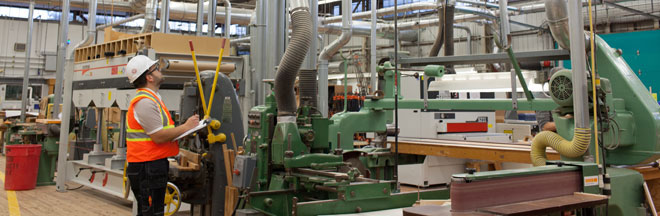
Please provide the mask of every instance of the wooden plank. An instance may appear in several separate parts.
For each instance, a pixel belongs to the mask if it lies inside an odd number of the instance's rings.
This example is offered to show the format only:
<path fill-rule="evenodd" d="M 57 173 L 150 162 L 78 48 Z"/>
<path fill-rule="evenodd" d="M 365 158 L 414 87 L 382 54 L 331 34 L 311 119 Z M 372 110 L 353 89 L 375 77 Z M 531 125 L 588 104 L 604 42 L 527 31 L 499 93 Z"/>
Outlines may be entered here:
<path fill-rule="evenodd" d="M 633 168 L 633 170 L 635 170 L 639 172 L 643 175 L 644 180 L 647 181 L 651 180 L 660 179 L 660 169 L 652 167 L 648 166 L 650 167 L 643 167 Z"/>
<path fill-rule="evenodd" d="M 234 150 L 228 150 L 229 161 L 230 167 L 229 165 L 230 169 L 230 175 L 233 171 L 233 169 L 236 155 Z"/>
<path fill-rule="evenodd" d="M 531 147 L 527 145 L 513 144 L 491 143 L 478 142 L 460 141 L 436 140 L 428 139 L 404 139 L 399 141 L 399 153 L 409 154 L 443 156 L 447 157 L 471 159 L 484 160 L 496 162 L 506 162 L 531 163 L 530 151 Z M 559 160 L 560 156 L 555 150 L 548 149 L 546 153 L 549 160 Z"/>
<path fill-rule="evenodd" d="M 501 215 L 537 215 L 546 214 L 570 210 L 595 207 L 599 205 L 605 205 L 608 201 L 608 197 L 602 195 L 588 194 L 576 192 L 575 194 L 569 195 L 543 199 L 531 201 L 510 204 L 488 207 L 479 209 L 479 211 Z"/>
<path fill-rule="evenodd" d="M 222 144 L 223 155 L 226 175 L 228 185 L 232 185 L 232 177 L 230 164 L 229 159 L 229 153 L 227 150 L 227 146 L 226 144 Z"/>
<path fill-rule="evenodd" d="M 233 150 L 236 151 L 238 150 L 236 142 L 234 133 L 232 131 L 230 134 L 232 140 Z"/>
<path fill-rule="evenodd" d="M 195 53 L 198 55 L 203 55 L 218 56 L 223 38 L 213 37 L 200 37 L 188 35 L 167 34 L 156 32 L 150 34 L 151 37 L 150 42 L 151 47 L 159 53 L 183 53 L 188 54 L 190 53 L 189 40 L 193 41 L 195 48 Z M 225 49 L 222 56 L 229 56 L 230 40 L 225 40 Z"/>
<path fill-rule="evenodd" d="M 184 149 L 180 149 L 180 151 L 179 151 L 181 155 L 189 160 L 190 162 L 199 164 L 200 160 L 200 155 L 196 153 Z"/>
<path fill-rule="evenodd" d="M 239 193 L 238 189 L 232 186 L 226 186 L 225 189 L 225 216 L 231 216 L 233 213 L 235 206 L 238 201 L 238 197 Z"/>

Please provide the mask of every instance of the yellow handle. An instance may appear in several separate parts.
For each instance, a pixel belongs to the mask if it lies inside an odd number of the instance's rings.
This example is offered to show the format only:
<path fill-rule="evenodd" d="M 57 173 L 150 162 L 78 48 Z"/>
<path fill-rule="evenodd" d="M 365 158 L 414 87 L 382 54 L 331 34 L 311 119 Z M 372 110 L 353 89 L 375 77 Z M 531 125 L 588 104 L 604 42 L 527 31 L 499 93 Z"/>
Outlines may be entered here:
<path fill-rule="evenodd" d="M 208 112 L 206 106 L 204 94 L 202 88 L 200 77 L 195 54 L 194 50 L 193 43 L 190 39 L 189 41 L 190 49 L 191 49 L 192 57 L 194 65 L 195 74 L 197 79 L 196 80 L 198 87 L 199 92 L 202 103 L 203 111 L 204 111 L 204 115 L 203 119 L 206 119 L 208 116 Z"/>
<path fill-rule="evenodd" d="M 209 100 L 208 107 L 204 107 L 205 114 L 204 119 L 209 118 L 210 114 L 210 111 L 214 97 L 215 89 L 216 89 L 219 71 L 222 60 L 224 49 L 227 40 L 223 38 L 221 42 L 221 47 L 215 73 Z M 193 59 L 196 72 L 198 85 L 200 93 L 202 100 L 203 106 L 206 106 L 204 99 L 203 92 L 202 94 L 201 84 L 197 67 L 196 61 L 193 50 L 192 41 L 190 41 L 191 50 L 193 54 Z M 208 133 L 208 137 L 209 143 L 213 143 L 217 141 L 224 142 L 224 139 L 215 139 L 215 136 L 212 132 L 210 123 L 207 127 Z"/>
<path fill-rule="evenodd" d="M 218 78 L 219 71 L 222 60 L 224 49 L 224 48 L 226 41 L 224 40 L 227 40 L 223 38 L 221 44 L 222 42 L 221 47 L 215 73 L 214 80 L 211 93 L 209 100 L 208 108 L 205 110 L 210 111 L 211 107 L 214 97 L 215 90 Z M 209 115 L 209 113 L 205 113 L 208 115 Z"/>

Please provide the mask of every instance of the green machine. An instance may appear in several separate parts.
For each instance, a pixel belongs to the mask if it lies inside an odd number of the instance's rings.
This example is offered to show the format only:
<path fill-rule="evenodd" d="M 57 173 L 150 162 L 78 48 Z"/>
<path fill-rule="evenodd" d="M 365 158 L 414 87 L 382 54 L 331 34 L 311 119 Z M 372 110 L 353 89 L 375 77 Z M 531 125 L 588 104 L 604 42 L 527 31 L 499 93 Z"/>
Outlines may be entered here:
<path fill-rule="evenodd" d="M 59 141 L 59 132 L 60 126 L 59 122 L 53 122 L 51 123 L 46 123 L 46 132 L 44 137 L 39 143 L 42 147 L 39 164 L 39 169 L 37 177 L 37 186 L 48 185 L 55 185 L 54 175 L 56 168 L 56 161 L 58 153 Z"/>
<path fill-rule="evenodd" d="M 571 194 L 577 192 L 606 195 L 607 209 L 593 212 L 599 215 L 645 215 L 647 210 L 645 204 L 642 175 L 628 167 L 653 162 L 660 157 L 660 107 L 623 59 L 620 51 L 612 48 L 599 37 L 594 36 L 597 77 L 595 101 L 591 96 L 583 101 L 588 111 L 582 112 L 578 104 L 573 104 L 574 74 L 568 70 L 559 71 L 550 79 L 551 99 L 533 98 L 526 88 L 513 52 L 509 46 L 507 51 L 527 96 L 526 100 L 518 100 L 516 108 L 509 99 L 415 99 L 395 98 L 401 87 L 394 84 L 401 76 L 389 62 L 378 68 L 379 75 L 384 80 L 377 94 L 367 97 L 360 112 L 340 112 L 328 119 L 323 117 L 316 109 L 316 70 L 300 70 L 300 106 L 295 102 L 294 83 L 310 40 L 300 28 L 309 16 L 308 11 L 297 8 L 290 11 L 293 27 L 291 41 L 279 66 L 271 95 L 267 96 L 265 105 L 252 108 L 248 115 L 248 131 L 244 142 L 245 152 L 237 156 L 233 172 L 233 185 L 240 190 L 240 199 L 236 208 L 236 215 L 311 215 L 355 213 L 412 206 L 419 199 L 452 199 L 452 211 L 479 211 L 483 207 L 521 202 Z M 392 122 L 394 108 L 403 109 L 463 110 L 515 110 L 552 111 L 559 132 L 542 132 L 533 141 L 531 159 L 536 164 L 534 168 L 486 172 L 471 172 L 453 175 L 451 187 L 412 193 L 398 192 L 395 178 L 396 160 L 403 157 L 394 154 L 385 142 L 369 148 L 354 149 L 352 136 L 357 133 L 373 132 L 383 137 L 394 134 L 397 130 L 388 130 L 386 125 Z M 425 77 L 441 77 L 444 73 L 444 67 L 436 65 L 427 65 L 424 70 Z M 562 154 L 562 161 L 546 161 L 545 151 L 548 146 Z M 505 188 L 499 184 L 517 181 L 522 183 L 508 184 L 512 191 L 494 192 L 493 188 Z M 587 125 L 576 127 L 576 118 L 586 116 Z M 592 109 L 595 105 L 599 110 L 594 121 Z M 594 132 L 593 122 L 597 122 L 598 130 Z M 597 132 L 600 139 L 594 139 Z"/>

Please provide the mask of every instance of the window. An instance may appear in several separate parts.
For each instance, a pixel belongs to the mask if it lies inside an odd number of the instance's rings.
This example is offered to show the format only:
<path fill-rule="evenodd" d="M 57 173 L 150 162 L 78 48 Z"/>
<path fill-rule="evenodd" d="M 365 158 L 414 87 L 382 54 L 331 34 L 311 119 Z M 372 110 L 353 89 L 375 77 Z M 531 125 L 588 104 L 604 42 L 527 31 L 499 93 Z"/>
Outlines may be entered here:
<path fill-rule="evenodd" d="M 9 84 L 6 86 L 5 99 L 6 100 L 22 100 L 22 85 L 13 85 Z M 35 100 L 39 100 L 41 97 L 42 86 L 40 85 L 33 85 L 29 87 L 32 89 L 32 99 Z M 28 91 L 29 93 L 29 88 Z"/>
<path fill-rule="evenodd" d="M 22 98 L 22 86 L 20 85 L 7 85 L 6 87 L 5 100 L 21 100 Z"/>

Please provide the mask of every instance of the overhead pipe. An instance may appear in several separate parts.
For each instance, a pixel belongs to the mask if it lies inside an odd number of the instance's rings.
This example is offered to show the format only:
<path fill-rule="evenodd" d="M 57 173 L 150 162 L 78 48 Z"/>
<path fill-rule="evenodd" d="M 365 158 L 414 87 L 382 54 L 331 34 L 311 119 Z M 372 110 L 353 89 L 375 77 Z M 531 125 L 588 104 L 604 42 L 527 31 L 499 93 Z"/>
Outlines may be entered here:
<path fill-rule="evenodd" d="M 500 7 L 500 5 L 492 3 L 476 1 L 477 0 L 456 0 L 456 2 L 466 3 L 475 5 L 484 6 L 488 8 L 492 8 L 499 9 Z M 510 11 L 522 12 L 522 10 L 518 8 L 511 6 L 507 6 L 507 9 Z"/>
<path fill-rule="evenodd" d="M 566 0 L 545 0 L 546 11 L 546 15 L 551 32 L 552 36 L 561 48 L 565 49 L 569 49 L 570 44 L 569 33 L 568 15 L 567 8 Z"/>
<path fill-rule="evenodd" d="M 435 3 L 427 2 L 419 2 L 398 6 L 397 11 L 398 13 L 402 13 L 407 12 L 418 10 L 426 10 L 435 9 L 439 6 Z M 372 11 L 362 11 L 364 12 L 353 13 L 351 19 L 363 19 L 372 17 Z M 335 16 L 326 18 L 322 20 L 322 24 L 325 24 L 339 22 L 343 22 L 343 15 L 341 16 Z M 382 16 L 394 14 L 394 7 L 389 7 L 387 8 L 383 8 L 376 11 L 377 16 Z"/>
<path fill-rule="evenodd" d="M 99 31 L 104 29 L 108 27 L 113 27 L 119 25 L 136 20 L 145 17 L 145 14 L 138 14 L 119 21 L 107 24 L 101 25 L 96 27 L 96 30 Z"/>
<path fill-rule="evenodd" d="M 454 17 L 455 5 L 449 4 L 446 7 L 445 13 L 446 13 L 444 22 L 448 25 L 444 25 L 445 30 L 444 32 L 446 39 L 445 37 L 444 44 L 445 48 L 444 49 L 444 56 L 453 56 L 454 54 L 454 28 L 453 30 Z M 445 68 L 447 72 L 447 74 L 454 74 L 455 72 L 453 69 L 453 65 L 445 65 Z"/>
<path fill-rule="evenodd" d="M 30 68 L 30 62 L 32 50 L 31 51 L 32 36 L 33 28 L 34 8 L 35 4 L 34 0 L 31 0 L 29 5 L 28 22 L 28 31 L 26 40 L 26 51 L 25 70 L 23 78 L 22 94 L 21 107 L 20 118 L 21 122 L 25 122 L 26 115 L 28 103 L 29 98 L 28 97 L 29 74 Z"/>
<path fill-rule="evenodd" d="M 340 50 L 343 46 L 349 42 L 352 36 L 352 7 L 351 0 L 343 0 L 341 8 L 342 8 L 342 34 L 334 41 L 323 49 L 319 55 L 319 71 L 318 69 L 319 77 L 319 107 L 321 112 L 323 116 L 327 116 L 328 110 L 328 96 L 327 87 L 328 62 L 336 52 Z"/>
<path fill-rule="evenodd" d="M 510 25 L 508 13 L 505 13 L 506 9 L 505 9 L 508 5 L 508 1 L 499 1 L 500 8 L 499 11 L 499 18 L 500 18 L 498 23 L 500 28 L 499 43 L 495 43 L 501 47 L 503 52 L 508 52 L 509 43 L 508 39 L 510 34 Z M 516 111 L 518 108 L 518 95 L 514 92 L 517 92 L 516 71 L 512 70 L 510 72 L 511 94 L 512 106 L 513 110 L 512 114 L 515 115 Z M 504 64 L 505 70 L 509 68 Z M 518 65 L 513 65 L 514 68 L 518 67 Z"/>
<path fill-rule="evenodd" d="M 570 40 L 570 49 L 572 69 L 573 91 L 575 128 L 590 128 L 589 121 L 589 113 L 588 102 L 586 62 L 585 40 L 584 25 L 582 17 L 581 2 L 576 0 L 572 5 L 573 8 L 569 7 L 569 35 L 572 40 Z"/>
<path fill-rule="evenodd" d="M 495 14 L 489 10 L 485 9 L 467 6 L 459 5 L 455 5 L 456 11 L 461 13 L 474 14 L 469 16 L 461 17 L 457 16 L 454 20 L 461 20 L 472 21 L 478 19 L 483 19 L 483 16 L 487 16 L 491 18 L 498 18 Z M 438 5 L 436 3 L 428 2 L 419 2 L 400 6 L 396 9 L 399 13 L 406 12 L 421 10 L 429 10 L 438 9 Z M 376 12 L 378 17 L 395 14 L 392 6 L 388 8 L 378 9 Z M 341 16 L 334 16 L 325 18 L 321 21 L 323 25 L 324 24 L 335 23 L 342 21 Z M 354 13 L 352 19 L 363 19 L 371 17 L 371 11 L 364 11 L 362 12 Z M 521 7 L 520 11 L 532 10 L 536 10 L 544 8 L 544 4 L 536 4 L 532 5 Z M 519 11 L 509 10 L 509 15 L 516 15 L 520 13 Z"/>
<path fill-rule="evenodd" d="M 544 166 L 547 159 L 545 152 L 546 147 L 550 146 L 563 156 L 574 158 L 579 157 L 586 153 L 591 141 L 591 127 L 589 117 L 589 112 L 587 90 L 586 59 L 584 27 L 582 12 L 581 1 L 569 1 L 573 5 L 567 6 L 565 1 L 561 0 L 547 0 L 546 2 L 550 7 L 546 8 L 548 19 L 561 17 L 564 9 L 568 8 L 567 14 L 568 22 L 569 40 L 572 69 L 573 102 L 574 128 L 573 140 L 568 141 L 554 132 L 546 131 L 539 133 L 532 142 L 531 157 L 534 166 Z M 553 32 L 553 37 L 558 36 L 566 36 L 561 32 Z M 555 30 L 564 29 L 560 22 Z M 563 38 L 554 38 L 558 41 Z"/>
<path fill-rule="evenodd" d="M 290 41 L 280 62 L 277 71 L 275 79 L 274 90 L 278 111 L 278 122 L 295 121 L 297 108 L 294 87 L 295 82 L 298 72 L 308 50 L 310 45 L 314 39 L 312 36 L 311 17 L 307 0 L 295 0 L 290 2 L 291 25 L 293 29 Z"/>
<path fill-rule="evenodd" d="M 209 0 L 208 3 L 207 23 L 208 30 L 207 31 L 207 35 L 210 37 L 214 37 L 215 35 L 216 17 L 215 15 L 217 11 L 217 0 Z"/>
<path fill-rule="evenodd" d="M 323 49 L 320 54 L 319 57 L 320 60 L 328 60 L 338 51 L 346 44 L 350 41 L 352 34 L 353 29 L 351 16 L 352 12 L 352 5 L 350 4 L 350 0 L 343 0 L 342 3 L 342 14 L 344 18 L 342 22 L 342 33 L 339 38 L 334 41 Z"/>
<path fill-rule="evenodd" d="M 319 43 L 317 41 L 313 41 L 310 45 L 309 50 L 306 57 L 304 63 L 302 67 L 304 69 L 312 69 L 316 70 L 317 68 L 318 47 Z M 309 0 L 311 17 L 313 17 L 312 22 L 312 34 L 313 38 L 320 36 L 322 36 L 318 34 L 318 26 L 319 22 L 318 15 L 318 0 Z M 314 77 L 315 82 L 318 80 Z M 314 72 L 315 76 L 316 76 L 317 72 Z M 315 106 L 316 108 L 316 103 Z"/>
<path fill-rule="evenodd" d="M 377 40 L 376 36 L 377 18 L 377 14 L 375 8 L 377 8 L 378 2 L 377 0 L 372 0 L 370 5 L 371 9 L 371 18 L 370 41 L 370 83 L 371 89 L 370 94 L 372 94 L 376 91 L 378 79 L 377 74 L 377 43 L 376 45 Z"/>
<path fill-rule="evenodd" d="M 432 57 L 436 57 L 444 43 L 445 37 L 445 33 L 444 35 L 445 30 L 446 20 L 447 14 L 446 16 L 445 9 L 447 7 L 439 7 L 438 10 L 438 24 L 439 22 L 438 30 L 436 35 L 436 39 L 435 39 L 430 51 L 429 56 Z"/>
<path fill-rule="evenodd" d="M 66 179 L 66 168 L 67 154 L 69 139 L 69 130 L 72 105 L 72 93 L 74 61 L 74 55 L 77 48 L 90 45 L 96 37 L 96 22 L 97 0 L 90 0 L 88 12 L 89 16 L 87 20 L 87 34 L 83 40 L 75 45 L 73 48 L 68 51 L 65 67 L 64 88 L 62 104 L 61 123 L 59 144 L 60 143 L 58 151 L 58 175 L 56 181 L 57 187 L 57 191 L 64 192 L 67 190 L 65 185 Z M 65 0 L 66 10 L 63 7 L 63 12 L 68 12 L 68 0 Z"/>
<path fill-rule="evenodd" d="M 158 1 L 156 0 L 147 0 L 147 2 L 145 14 L 145 22 L 140 34 L 153 32 L 156 22 L 156 16 L 158 8 Z"/>
<path fill-rule="evenodd" d="M 231 2 L 228 0 L 223 0 L 225 11 L 225 19 L 224 23 L 225 27 L 225 36 L 226 38 L 230 38 L 230 33 L 232 10 Z"/>
<path fill-rule="evenodd" d="M 170 29 L 169 28 L 169 16 L 170 0 L 161 0 L 161 9 L 160 14 L 161 14 L 160 18 L 161 24 L 160 26 L 161 32 L 165 33 L 169 33 Z"/>
<path fill-rule="evenodd" d="M 454 24 L 453 26 L 454 28 L 464 30 L 467 34 L 467 54 L 472 54 L 472 37 L 471 30 L 469 27 L 461 25 Z"/>
<path fill-rule="evenodd" d="M 196 14 L 196 36 L 201 36 L 203 31 L 204 15 L 204 0 L 198 0 Z"/>

